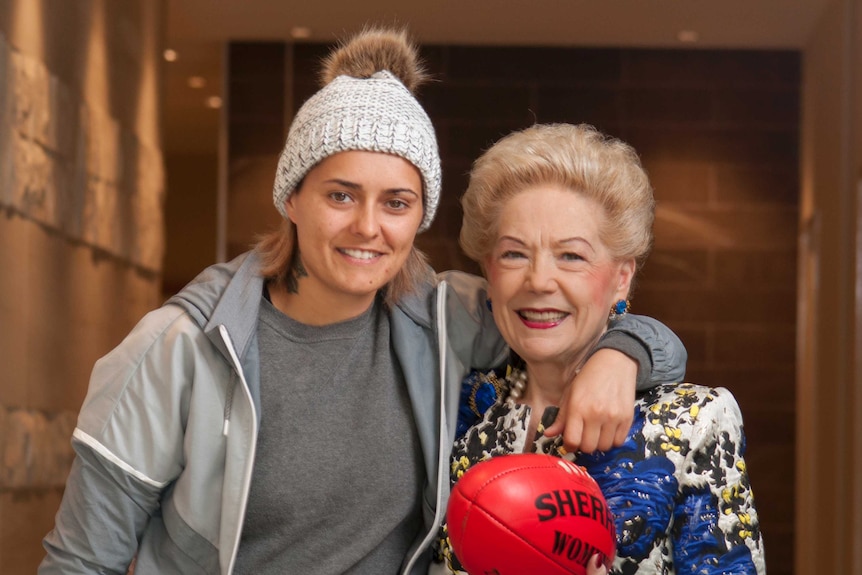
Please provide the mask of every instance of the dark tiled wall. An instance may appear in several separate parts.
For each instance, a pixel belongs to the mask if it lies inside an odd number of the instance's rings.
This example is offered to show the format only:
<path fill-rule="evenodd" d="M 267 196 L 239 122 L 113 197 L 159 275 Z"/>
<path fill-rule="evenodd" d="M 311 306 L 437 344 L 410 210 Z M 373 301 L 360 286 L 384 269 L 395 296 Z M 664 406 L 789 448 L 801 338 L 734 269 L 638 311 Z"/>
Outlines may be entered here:
<path fill-rule="evenodd" d="M 747 427 L 749 465 L 766 543 L 769 572 L 773 575 L 792 574 L 794 501 L 796 235 L 798 215 L 800 56 L 794 52 L 691 51 L 487 47 L 428 47 L 426 53 L 430 68 L 441 80 L 424 88 L 420 95 L 438 129 L 444 165 L 444 201 L 432 230 L 419 240 L 438 268 L 477 269 L 458 251 L 459 205 L 471 162 L 499 136 L 535 122 L 587 122 L 636 146 L 652 179 L 658 203 L 654 249 L 643 270 L 632 302 L 634 311 L 662 319 L 682 337 L 689 351 L 688 380 L 731 389 L 739 401 Z"/>
<path fill-rule="evenodd" d="M 228 183 L 226 244 L 227 259 L 231 259 L 249 249 L 259 235 L 276 227 L 280 217 L 272 204 L 272 184 L 278 157 L 284 143 L 286 111 L 290 101 L 289 64 L 291 46 L 274 42 L 234 42 L 228 46 L 227 69 L 228 135 Z"/>
<path fill-rule="evenodd" d="M 282 43 L 233 43 L 228 53 L 229 86 L 228 97 L 230 107 L 229 122 L 229 157 L 265 155 L 278 152 L 283 144 L 285 94 L 289 87 L 285 84 L 287 47 Z"/>
<path fill-rule="evenodd" d="M 418 94 L 437 127 L 444 168 L 444 195 L 436 222 L 418 241 L 437 269 L 458 268 L 476 272 L 478 268 L 461 253 L 456 242 L 461 218 L 459 202 L 472 161 L 499 137 L 535 122 L 587 122 L 636 146 L 652 179 L 658 202 L 654 249 L 640 277 L 632 309 L 662 319 L 682 337 L 689 351 L 688 380 L 731 389 L 744 414 L 749 445 L 747 458 L 767 548 L 768 571 L 773 575 L 792 574 L 794 501 L 796 235 L 798 206 L 800 54 L 793 52 L 632 50 L 568 48 L 428 46 L 423 51 L 434 80 Z M 288 75 L 293 110 L 316 89 L 317 65 L 327 46 L 295 45 Z M 247 153 L 278 155 L 284 135 L 283 125 L 263 120 L 252 126 L 254 137 L 231 138 L 232 167 Z M 285 98 L 279 87 L 259 84 L 254 91 L 273 89 L 278 95 L 257 93 L 246 106 L 263 97 Z M 231 57 L 232 73 L 241 73 L 242 59 Z M 260 59 L 247 65 L 261 71 Z M 237 127 L 232 105 L 231 130 Z"/>

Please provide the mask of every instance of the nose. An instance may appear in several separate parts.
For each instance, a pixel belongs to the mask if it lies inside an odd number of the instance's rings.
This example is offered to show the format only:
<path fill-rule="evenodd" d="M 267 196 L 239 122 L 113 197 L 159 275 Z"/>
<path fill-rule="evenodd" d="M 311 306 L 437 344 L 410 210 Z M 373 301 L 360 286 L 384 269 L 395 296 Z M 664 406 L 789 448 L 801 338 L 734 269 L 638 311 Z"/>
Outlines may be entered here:
<path fill-rule="evenodd" d="M 352 230 L 354 234 L 364 238 L 371 238 L 376 236 L 380 228 L 380 223 L 378 215 L 374 205 L 371 202 L 358 205 L 352 225 Z"/>
<path fill-rule="evenodd" d="M 526 286 L 528 290 L 539 293 L 546 293 L 554 291 L 556 284 L 555 267 L 553 262 L 546 257 L 541 256 L 534 259 L 530 264 L 527 275 L 525 279 Z"/>

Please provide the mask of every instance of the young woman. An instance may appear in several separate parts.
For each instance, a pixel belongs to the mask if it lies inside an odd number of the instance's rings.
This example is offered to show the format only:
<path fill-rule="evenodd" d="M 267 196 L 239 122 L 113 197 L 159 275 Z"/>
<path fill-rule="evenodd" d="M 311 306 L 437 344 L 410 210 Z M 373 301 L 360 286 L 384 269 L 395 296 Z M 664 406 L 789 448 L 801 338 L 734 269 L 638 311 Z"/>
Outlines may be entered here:
<path fill-rule="evenodd" d="M 460 273 L 437 279 L 414 246 L 415 235 L 430 226 L 440 196 L 440 162 L 432 123 L 411 92 L 422 76 L 415 52 L 402 33 L 368 31 L 334 52 L 325 67 L 324 86 L 302 106 L 291 127 L 276 175 L 273 203 L 285 218 L 282 228 L 235 261 L 209 268 L 164 306 L 146 316 L 121 345 L 97 363 L 72 441 L 77 454 L 53 531 L 44 539 L 47 556 L 39 573 L 124 573 L 135 556 L 137 574 L 250 573 L 423 573 L 430 559 L 429 549 L 448 498 L 448 455 L 454 438 L 460 381 L 471 368 L 489 368 L 504 362 L 508 352 L 486 307 L 483 280 Z M 645 356 L 639 380 L 682 371 L 685 357 L 678 340 L 662 326 L 645 318 L 628 323 L 604 343 Z M 590 362 L 595 376 L 577 384 L 585 406 L 605 400 L 588 390 L 609 380 L 633 394 L 636 363 L 618 351 L 603 349 Z M 580 405 L 571 410 L 587 441 L 610 442 L 631 416 L 583 418 Z"/>

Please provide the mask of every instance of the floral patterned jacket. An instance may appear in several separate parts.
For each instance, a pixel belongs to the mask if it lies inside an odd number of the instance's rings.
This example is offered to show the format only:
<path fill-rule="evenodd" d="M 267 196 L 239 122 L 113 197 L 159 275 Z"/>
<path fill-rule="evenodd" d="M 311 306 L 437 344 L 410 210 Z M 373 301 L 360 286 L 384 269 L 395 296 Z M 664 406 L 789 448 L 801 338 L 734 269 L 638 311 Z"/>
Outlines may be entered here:
<path fill-rule="evenodd" d="M 637 396 L 633 424 L 625 444 L 606 452 L 565 454 L 561 438 L 544 438 L 541 427 L 532 442 L 535 451 L 565 457 L 586 468 L 599 484 L 616 519 L 617 555 L 612 571 L 614 575 L 645 574 L 689 574 L 717 575 L 765 573 L 764 549 L 752 492 L 743 456 L 745 449 L 741 412 L 729 390 L 682 383 L 660 385 Z M 476 396 L 476 390 L 496 396 L 489 384 L 498 390 L 500 397 L 454 445 L 451 479 L 453 483 L 473 464 L 495 456 L 525 451 L 530 408 L 509 398 L 507 383 L 493 374 L 473 373 L 465 382 L 465 394 Z M 449 546 L 444 525 L 437 550 L 435 573 L 463 573 Z M 554 407 L 542 414 L 545 427 L 557 416 Z"/>

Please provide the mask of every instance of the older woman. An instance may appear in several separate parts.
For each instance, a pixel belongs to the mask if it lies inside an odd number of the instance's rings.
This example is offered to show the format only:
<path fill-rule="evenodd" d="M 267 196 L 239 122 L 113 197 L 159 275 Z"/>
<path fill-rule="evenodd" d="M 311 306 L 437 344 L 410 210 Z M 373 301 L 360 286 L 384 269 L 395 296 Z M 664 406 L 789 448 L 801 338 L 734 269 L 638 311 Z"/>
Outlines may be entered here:
<path fill-rule="evenodd" d="M 615 517 L 619 548 L 612 573 L 755 573 L 765 573 L 762 541 L 743 455 L 745 445 L 740 411 L 730 391 L 685 383 L 662 385 L 638 395 L 634 404 L 634 423 L 623 445 L 604 452 L 567 454 L 559 437 L 547 433 L 565 391 L 561 384 L 578 373 L 595 345 L 617 317 L 626 313 L 632 282 L 651 245 L 654 202 L 651 186 L 634 150 L 623 142 L 607 138 L 589 126 L 546 125 L 533 127 L 503 138 L 476 162 L 462 203 L 465 210 L 460 242 L 468 255 L 478 261 L 487 277 L 489 298 L 496 324 L 515 355 L 504 378 L 491 373 L 473 373 L 464 386 L 468 404 L 477 402 L 476 392 L 484 389 L 498 396 L 495 404 L 454 445 L 452 469 L 453 483 L 475 462 L 508 453 L 535 452 L 564 456 L 587 468 L 602 488 Z M 441 557 L 453 573 L 460 570 L 443 537 Z"/>

